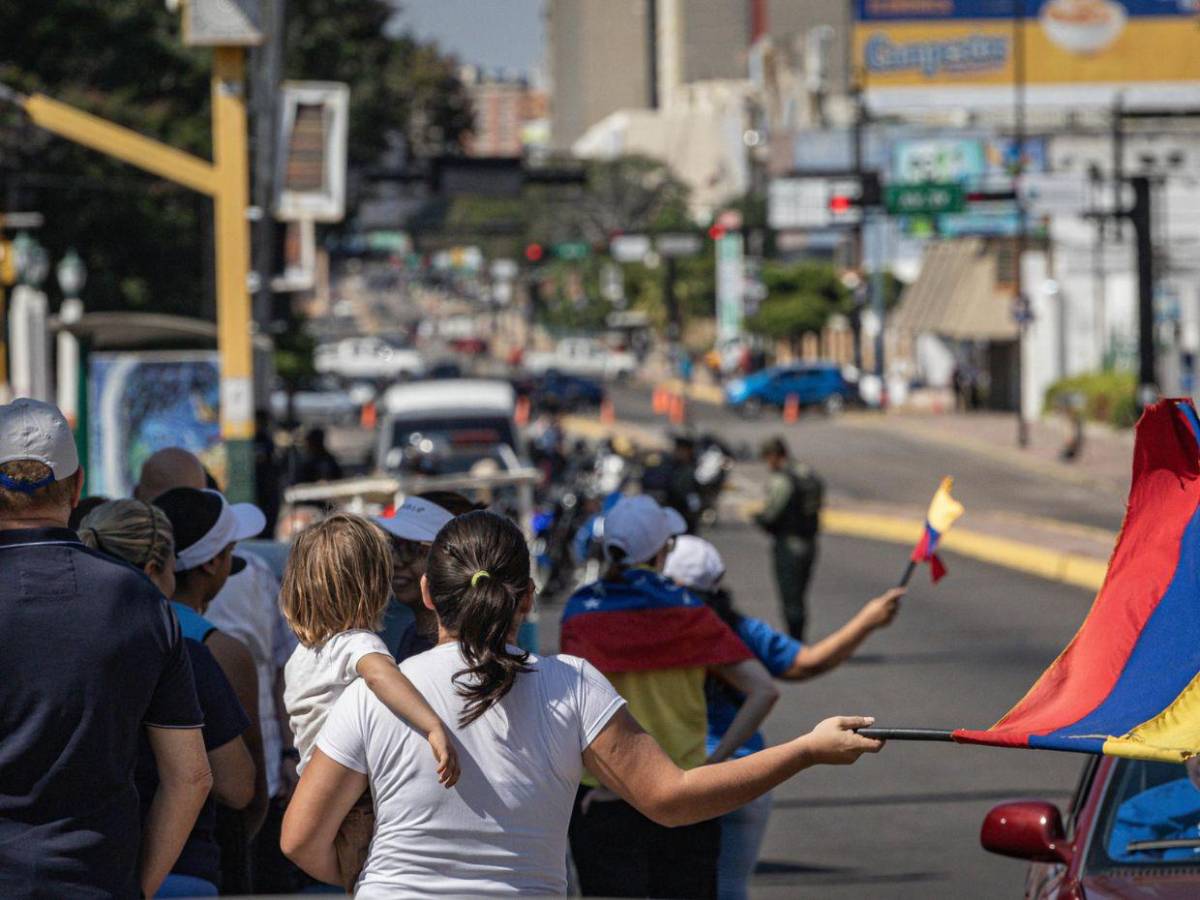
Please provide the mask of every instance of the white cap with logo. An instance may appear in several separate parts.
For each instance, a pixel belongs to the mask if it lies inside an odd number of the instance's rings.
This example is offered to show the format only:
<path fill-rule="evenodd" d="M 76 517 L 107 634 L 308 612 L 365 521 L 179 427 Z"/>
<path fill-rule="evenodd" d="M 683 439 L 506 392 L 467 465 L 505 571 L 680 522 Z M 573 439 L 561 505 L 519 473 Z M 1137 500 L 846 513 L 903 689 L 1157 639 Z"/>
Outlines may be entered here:
<path fill-rule="evenodd" d="M 717 548 L 706 540 L 692 535 L 682 535 L 677 540 L 664 565 L 663 574 L 683 587 L 704 592 L 713 590 L 724 575 L 726 568 Z"/>
<path fill-rule="evenodd" d="M 652 497 L 644 494 L 623 498 L 605 515 L 603 525 L 603 542 L 605 555 L 612 559 L 611 549 L 621 550 L 621 562 L 633 565 L 644 563 L 652 559 L 672 537 L 685 533 L 687 529 L 686 522 L 676 510 L 660 506 Z"/>
<path fill-rule="evenodd" d="M 0 473 L 0 485 L 8 489 L 29 493 L 69 477 L 79 470 L 78 454 L 72 433 L 66 419 L 57 407 L 51 404 L 28 398 L 20 398 L 7 405 L 0 405 L 0 464 L 17 461 L 33 461 L 42 463 L 50 469 L 51 476 L 39 482 L 21 482 L 8 479 Z"/>
<path fill-rule="evenodd" d="M 391 517 L 376 517 L 375 522 L 392 535 L 403 540 L 425 543 L 431 543 L 438 533 L 453 517 L 449 512 L 436 504 L 417 496 L 407 496 Z"/>

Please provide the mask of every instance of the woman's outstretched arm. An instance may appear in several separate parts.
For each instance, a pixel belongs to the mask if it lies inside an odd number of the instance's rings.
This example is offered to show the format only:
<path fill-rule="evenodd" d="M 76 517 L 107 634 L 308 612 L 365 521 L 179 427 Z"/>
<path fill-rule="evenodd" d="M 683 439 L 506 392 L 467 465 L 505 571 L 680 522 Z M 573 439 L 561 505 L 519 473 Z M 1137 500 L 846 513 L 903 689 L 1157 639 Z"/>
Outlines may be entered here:
<path fill-rule="evenodd" d="M 334 761 L 318 748 L 313 753 L 301 776 L 287 809 L 282 825 L 280 845 L 285 856 L 314 878 L 329 884 L 343 885 L 334 845 L 335 837 L 346 816 L 368 787 L 367 777 Z"/>
<path fill-rule="evenodd" d="M 602 783 L 659 825 L 680 826 L 710 819 L 737 809 L 806 768 L 819 764 L 844 765 L 854 763 L 863 752 L 879 752 L 884 742 L 860 736 L 853 730 L 873 724 L 873 717 L 836 717 L 824 720 L 809 733 L 783 744 L 734 760 L 682 771 L 625 708 L 615 714 L 583 754 L 584 764 Z"/>

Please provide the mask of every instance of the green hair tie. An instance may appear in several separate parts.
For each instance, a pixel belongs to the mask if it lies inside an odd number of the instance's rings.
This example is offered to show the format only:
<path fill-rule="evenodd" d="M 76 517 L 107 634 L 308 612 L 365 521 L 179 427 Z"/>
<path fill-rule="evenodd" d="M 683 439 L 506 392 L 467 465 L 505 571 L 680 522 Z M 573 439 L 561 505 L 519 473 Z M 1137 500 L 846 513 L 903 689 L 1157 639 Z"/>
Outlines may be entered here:
<path fill-rule="evenodd" d="M 471 587 L 477 587 L 479 580 L 486 578 L 490 580 L 491 576 L 490 573 L 485 570 L 475 572 L 471 579 Z"/>

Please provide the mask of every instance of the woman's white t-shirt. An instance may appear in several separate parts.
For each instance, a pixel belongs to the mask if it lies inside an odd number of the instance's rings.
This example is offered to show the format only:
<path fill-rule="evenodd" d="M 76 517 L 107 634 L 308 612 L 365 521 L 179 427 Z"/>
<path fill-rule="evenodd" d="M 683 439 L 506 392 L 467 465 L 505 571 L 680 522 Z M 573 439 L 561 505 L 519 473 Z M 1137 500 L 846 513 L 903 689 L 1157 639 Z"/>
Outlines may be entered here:
<path fill-rule="evenodd" d="M 581 755 L 624 702 L 602 674 L 584 660 L 570 656 L 530 657 L 531 673 L 519 674 L 509 694 L 466 728 L 457 725 L 464 703 L 451 679 L 465 667 L 458 643 L 446 643 L 404 661 L 400 668 L 440 716 L 454 736 L 461 766 L 461 780 L 449 790 L 439 785 L 434 758 L 424 737 L 390 712 L 359 679 L 348 687 L 333 707 L 317 740 L 317 747 L 331 759 L 370 778 L 377 827 L 355 895 L 359 898 L 432 895 L 566 894 L 567 829 L 582 770 Z"/>

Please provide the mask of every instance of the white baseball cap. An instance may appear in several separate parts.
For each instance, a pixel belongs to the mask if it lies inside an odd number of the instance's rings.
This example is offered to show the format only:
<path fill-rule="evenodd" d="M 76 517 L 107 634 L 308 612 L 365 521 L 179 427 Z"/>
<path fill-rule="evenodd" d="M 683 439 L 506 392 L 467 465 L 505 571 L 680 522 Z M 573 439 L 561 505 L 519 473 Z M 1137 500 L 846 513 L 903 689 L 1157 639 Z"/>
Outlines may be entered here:
<path fill-rule="evenodd" d="M 726 571 L 725 565 L 716 547 L 706 540 L 692 535 L 681 535 L 676 542 L 664 565 L 663 574 L 683 587 L 706 592 L 714 589 Z"/>
<path fill-rule="evenodd" d="M 28 398 L 20 398 L 7 405 L 0 405 L 0 464 L 18 461 L 35 461 L 45 465 L 51 470 L 51 477 L 39 482 L 25 482 L 13 481 L 0 474 L 0 485 L 9 490 L 30 493 L 71 476 L 80 469 L 77 450 L 69 425 L 60 410 L 55 405 Z"/>
<path fill-rule="evenodd" d="M 650 496 L 642 494 L 623 498 L 605 515 L 603 526 L 603 543 L 605 554 L 611 558 L 610 549 L 622 550 L 622 562 L 634 565 L 644 563 L 653 558 L 672 537 L 685 533 L 687 529 L 686 522 L 676 510 L 662 507 Z"/>
<path fill-rule="evenodd" d="M 375 522 L 392 535 L 403 540 L 425 543 L 432 542 L 442 527 L 455 517 L 441 506 L 417 496 L 407 496 L 391 517 L 376 517 Z"/>

